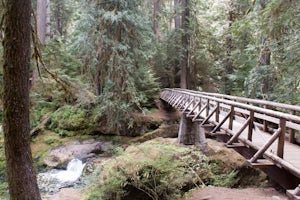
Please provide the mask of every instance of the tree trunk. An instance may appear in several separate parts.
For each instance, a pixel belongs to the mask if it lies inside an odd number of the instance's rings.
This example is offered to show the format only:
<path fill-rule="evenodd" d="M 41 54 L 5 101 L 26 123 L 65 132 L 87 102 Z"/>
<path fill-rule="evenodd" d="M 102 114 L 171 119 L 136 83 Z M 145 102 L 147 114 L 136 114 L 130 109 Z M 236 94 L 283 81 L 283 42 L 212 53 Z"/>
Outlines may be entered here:
<path fill-rule="evenodd" d="M 189 0 L 182 0 L 182 7 L 184 11 L 183 10 L 182 17 L 182 26 L 183 31 L 182 38 L 182 53 L 180 62 L 181 68 L 181 72 L 180 87 L 184 89 L 188 89 L 189 65 L 189 50 L 188 52 L 189 45 L 189 41 L 190 37 L 188 33 L 189 25 Z M 187 144 L 194 144 L 195 139 L 195 135 L 192 126 L 193 128 L 193 122 L 188 118 L 184 115 L 181 116 L 178 138 L 178 142 L 180 143 Z"/>
<path fill-rule="evenodd" d="M 159 28 L 159 15 L 161 10 L 160 5 L 160 0 L 153 0 L 153 31 L 156 38 L 157 39 L 159 39 L 160 35 Z"/>
<path fill-rule="evenodd" d="M 6 161 L 6 166 L 8 178 L 10 197 L 13 200 L 39 200 L 41 199 L 34 172 L 33 164 L 30 146 L 29 104 L 29 78 L 30 56 L 31 21 L 31 0 L 5 0 L 4 3 L 6 12 L 4 16 L 4 29 L 5 37 L 3 42 L 4 50 L 4 76 L 3 80 L 4 86 L 4 93 L 3 97 L 4 105 L 4 138 Z"/>
<path fill-rule="evenodd" d="M 181 27 L 181 23 L 180 19 L 179 10 L 178 12 L 179 8 L 180 4 L 179 5 L 179 0 L 174 0 L 174 9 L 175 15 L 174 19 L 175 29 L 179 29 Z"/>
<path fill-rule="evenodd" d="M 260 53 L 259 60 L 259 66 L 265 66 L 265 67 L 270 65 L 271 59 L 271 52 L 268 46 L 265 44 L 263 48 Z M 270 91 L 270 84 L 269 86 L 270 79 L 268 74 L 264 74 L 263 77 L 262 83 L 263 83 L 262 89 L 262 93 L 264 94 L 268 94 Z"/>
<path fill-rule="evenodd" d="M 189 0 L 182 0 L 182 7 L 184 10 L 182 14 L 182 27 L 183 31 L 182 38 L 182 47 L 181 66 L 181 80 L 180 87 L 186 89 L 188 88 L 189 72 L 189 49 L 188 51 L 189 45 L 189 41 L 190 37 L 188 33 L 189 25 L 189 8 L 188 6 Z"/>
<path fill-rule="evenodd" d="M 40 43 L 44 45 L 49 38 L 50 36 L 50 0 L 38 0 L 37 3 L 37 33 L 39 37 Z"/>
<path fill-rule="evenodd" d="M 226 54 L 225 67 L 224 82 L 224 92 L 229 95 L 231 94 L 232 86 L 232 82 L 229 77 L 233 72 L 233 65 L 231 57 L 232 47 L 232 38 L 231 31 L 232 23 L 234 22 L 234 18 L 233 13 L 234 8 L 232 0 L 231 0 L 229 4 L 228 21 L 229 25 L 228 26 L 228 35 L 227 35 L 225 40 L 226 48 Z"/>
<path fill-rule="evenodd" d="M 54 34 L 59 36 L 63 36 L 63 21 L 62 16 L 64 11 L 63 7 L 64 9 L 64 1 L 58 0 L 52 0 L 52 4 L 54 9 L 53 8 L 54 15 L 53 13 L 54 18 L 53 21 L 55 21 L 55 32 Z"/>

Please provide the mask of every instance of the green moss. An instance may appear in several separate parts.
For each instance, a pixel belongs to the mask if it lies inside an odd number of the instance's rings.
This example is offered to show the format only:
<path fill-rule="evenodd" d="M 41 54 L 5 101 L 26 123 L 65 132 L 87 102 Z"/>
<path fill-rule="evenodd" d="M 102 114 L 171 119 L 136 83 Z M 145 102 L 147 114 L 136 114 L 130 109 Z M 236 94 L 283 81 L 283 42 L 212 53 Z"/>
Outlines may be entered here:
<path fill-rule="evenodd" d="M 49 145 L 53 144 L 53 143 L 57 142 L 57 139 L 50 137 L 49 138 L 45 138 L 44 140 L 44 144 L 45 143 Z"/>
<path fill-rule="evenodd" d="M 4 147 L 3 132 L 0 131 L 0 197 L 4 197 L 8 195 L 8 186 L 6 180 L 7 182 L 6 169 L 6 165 L 5 154 Z"/>
<path fill-rule="evenodd" d="M 198 175 L 205 178 L 208 169 L 205 164 L 205 158 L 200 151 L 193 148 L 180 147 L 174 144 L 166 144 L 159 141 L 152 141 L 136 146 L 134 145 L 127 148 L 125 152 L 120 151 L 114 161 L 108 165 L 104 166 L 104 171 L 93 175 L 96 179 L 95 186 L 89 195 L 88 200 L 101 199 L 117 199 L 117 197 L 127 196 L 129 198 L 138 191 L 145 191 L 139 194 L 139 199 L 176 199 L 182 196 L 185 190 L 202 183 Z"/>
<path fill-rule="evenodd" d="M 76 106 L 69 105 L 65 105 L 58 110 L 54 113 L 52 114 L 51 118 L 51 122 L 49 126 L 50 129 L 57 133 L 61 136 L 66 137 L 70 137 L 75 135 L 75 131 L 83 133 L 84 131 L 90 127 L 88 111 L 80 107 Z"/>

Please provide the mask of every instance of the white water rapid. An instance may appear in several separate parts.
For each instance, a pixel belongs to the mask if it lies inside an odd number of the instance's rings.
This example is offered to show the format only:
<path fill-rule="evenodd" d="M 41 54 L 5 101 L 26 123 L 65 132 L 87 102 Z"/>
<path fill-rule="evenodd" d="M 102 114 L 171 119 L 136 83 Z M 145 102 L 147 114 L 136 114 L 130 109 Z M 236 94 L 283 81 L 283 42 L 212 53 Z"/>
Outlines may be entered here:
<path fill-rule="evenodd" d="M 77 180 L 80 177 L 85 165 L 85 164 L 82 163 L 82 161 L 76 158 L 74 159 L 73 159 L 69 162 L 66 170 L 62 170 L 57 172 L 58 173 L 52 174 L 53 177 L 57 179 L 61 182 L 73 182 Z"/>
<path fill-rule="evenodd" d="M 68 187 L 72 187 L 77 184 L 81 184 L 77 182 L 77 181 L 81 175 L 85 165 L 82 161 L 76 158 L 74 158 L 68 163 L 67 168 L 66 170 L 61 170 L 53 169 L 47 172 L 38 174 L 38 182 L 40 190 L 43 192 L 51 194 L 58 192 L 60 188 Z"/>

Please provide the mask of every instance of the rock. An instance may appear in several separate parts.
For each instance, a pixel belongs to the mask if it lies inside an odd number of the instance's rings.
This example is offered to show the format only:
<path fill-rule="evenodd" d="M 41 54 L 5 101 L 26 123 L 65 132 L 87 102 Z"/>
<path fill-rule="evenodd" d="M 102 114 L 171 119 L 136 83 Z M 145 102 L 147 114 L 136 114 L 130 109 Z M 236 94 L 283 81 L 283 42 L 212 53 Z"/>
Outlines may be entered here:
<path fill-rule="evenodd" d="M 86 141 L 77 141 L 73 142 L 60 146 L 56 147 L 50 151 L 46 157 L 45 156 L 44 162 L 47 166 L 52 167 L 61 168 L 65 168 L 67 163 L 72 159 L 74 158 L 78 158 L 84 161 L 98 154 L 107 152 L 113 149 L 114 148 L 112 142 L 108 142 L 92 140 L 88 140 Z"/>
<path fill-rule="evenodd" d="M 157 129 L 151 132 L 147 133 L 144 135 L 136 138 L 132 140 L 133 143 L 138 142 L 144 142 L 152 139 L 161 137 L 166 138 L 172 138 L 177 137 L 178 133 L 179 126 L 176 124 L 172 124 L 174 125 L 162 125 Z"/>
<path fill-rule="evenodd" d="M 272 196 L 272 200 L 280 200 L 282 199 L 278 196 Z"/>

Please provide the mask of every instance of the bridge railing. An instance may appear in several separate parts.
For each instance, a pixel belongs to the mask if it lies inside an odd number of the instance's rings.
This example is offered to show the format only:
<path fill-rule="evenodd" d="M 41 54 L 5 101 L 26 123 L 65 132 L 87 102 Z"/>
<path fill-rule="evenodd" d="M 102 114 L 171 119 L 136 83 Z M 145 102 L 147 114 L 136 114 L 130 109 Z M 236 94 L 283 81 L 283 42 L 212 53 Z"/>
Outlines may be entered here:
<path fill-rule="evenodd" d="M 274 111 L 274 110 L 279 112 L 288 113 L 294 116 L 299 116 L 300 114 L 300 106 L 281 103 L 270 101 L 265 100 L 253 99 L 242 97 L 233 96 L 229 95 L 214 93 L 195 91 L 178 88 L 175 89 L 177 92 L 178 91 L 186 92 L 190 93 L 194 95 L 202 95 L 211 97 L 220 98 L 225 100 L 229 100 L 233 101 L 247 104 L 260 107 L 266 109 Z M 295 129 L 293 125 L 289 126 L 289 140 L 291 143 L 295 143 L 295 139 L 296 130 L 300 130 L 297 128 Z M 263 119 L 262 125 L 263 129 L 263 131 L 268 132 L 270 128 L 268 120 Z M 269 121 L 276 124 L 278 124 L 273 120 Z M 169 89 L 173 91 L 174 89 Z M 164 90 L 170 90 L 166 89 Z"/>
<path fill-rule="evenodd" d="M 287 113 L 269 109 L 272 106 L 277 106 L 275 107 L 299 112 L 300 107 L 259 100 L 248 99 L 216 94 L 204 93 L 180 89 L 164 89 L 161 94 L 161 98 L 179 110 L 184 113 L 194 121 L 200 121 L 201 125 L 205 125 L 209 122 L 215 125 L 211 132 L 212 134 L 222 129 L 232 136 L 226 145 L 231 145 L 237 141 L 239 141 L 257 150 L 257 151 L 249 161 L 254 164 L 262 155 L 275 162 L 275 163 L 283 166 L 298 177 L 300 177 L 300 171 L 288 162 L 283 159 L 286 140 L 285 141 L 285 136 L 288 130 L 291 137 L 291 132 L 300 131 L 300 117 L 293 113 Z M 265 144 L 259 146 L 252 142 L 253 136 L 253 131 L 257 129 L 257 128 L 265 130 L 274 130 L 269 139 Z M 276 153 L 271 153 L 267 150 L 276 140 L 278 141 L 276 151 Z M 238 127 L 233 128 L 234 121 L 240 121 L 242 126 Z M 247 130 L 247 137 L 240 137 L 245 130 Z M 263 105 L 263 108 L 256 105 Z M 228 124 L 225 126 L 225 121 Z"/>
<path fill-rule="evenodd" d="M 243 97 L 239 97 L 235 96 L 227 95 L 215 93 L 200 92 L 198 93 L 210 96 L 214 96 L 214 97 L 226 99 L 240 102 L 250 104 L 269 109 L 275 110 L 282 111 L 286 113 L 290 113 L 290 114 L 299 116 L 300 112 L 300 106 L 292 105 L 281 103 L 263 100 L 253 99 Z M 291 143 L 295 143 L 295 130 L 290 128 L 289 139 Z M 267 131 L 268 123 L 266 120 L 264 120 L 263 125 L 264 125 L 263 128 L 264 131 Z"/>

